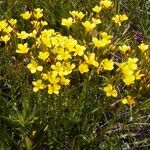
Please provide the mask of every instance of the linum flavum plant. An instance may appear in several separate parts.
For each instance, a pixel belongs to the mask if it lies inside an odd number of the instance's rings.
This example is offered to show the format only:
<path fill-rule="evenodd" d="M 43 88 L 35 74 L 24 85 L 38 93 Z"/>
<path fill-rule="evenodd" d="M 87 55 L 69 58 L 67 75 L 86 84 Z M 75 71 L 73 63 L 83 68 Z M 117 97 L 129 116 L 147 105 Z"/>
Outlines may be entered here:
<path fill-rule="evenodd" d="M 8 50 L 13 47 L 17 59 L 25 59 L 27 63 L 25 67 L 32 76 L 29 87 L 32 86 L 32 90 L 39 98 L 44 97 L 42 100 L 47 100 L 46 104 L 42 110 L 47 109 L 44 114 L 39 120 L 41 127 L 39 130 L 42 130 L 48 134 L 49 139 L 45 141 L 34 143 L 38 132 L 33 126 L 32 130 L 23 132 L 24 138 L 23 137 L 24 145 L 28 150 L 32 149 L 36 149 L 38 144 L 48 143 L 47 146 L 52 146 L 51 150 L 57 148 L 62 149 L 85 149 L 90 147 L 91 150 L 98 149 L 110 149 L 109 145 L 106 145 L 108 141 L 108 129 L 113 130 L 114 118 L 110 119 L 111 125 L 102 131 L 102 134 L 98 131 L 102 116 L 107 120 L 106 125 L 110 123 L 104 113 L 101 109 L 105 108 L 105 112 L 109 108 L 116 107 L 115 104 L 119 104 L 118 113 L 125 107 L 130 113 L 130 121 L 133 121 L 134 109 L 140 102 L 147 99 L 143 96 L 143 91 L 149 89 L 150 85 L 149 66 L 150 49 L 148 44 L 143 41 L 138 45 L 132 42 L 129 36 L 125 36 L 127 31 L 129 17 L 123 12 L 115 14 L 113 1 L 107 0 L 102 0 L 88 12 L 82 12 L 75 10 L 69 11 L 69 18 L 62 18 L 61 22 L 63 33 L 50 28 L 47 22 L 43 19 L 44 13 L 44 9 L 39 8 L 29 11 L 21 12 L 20 19 L 26 26 L 23 30 L 16 19 L 0 20 L 0 40 L 5 43 Z M 128 125 L 118 128 L 122 130 L 128 130 Z M 23 119 L 20 116 L 23 130 L 25 130 L 25 126 L 22 122 Z M 50 111 L 47 106 L 50 102 L 52 104 Z M 98 137 L 103 138 L 104 142 L 100 143 Z M 74 135 L 70 135 L 74 129 L 75 131 Z M 55 133 L 60 131 L 60 136 Z M 60 147 L 54 146 L 59 143 Z M 33 125 L 38 117 L 37 118 L 33 121 Z M 47 131 L 48 125 L 50 132 Z M 54 131 L 58 128 L 61 130 Z M 48 112 L 51 116 L 47 116 Z M 109 142 L 113 142 L 114 138 Z M 65 99 L 61 100 L 62 96 Z M 103 133 L 106 136 L 102 137 Z M 123 106 L 122 104 L 128 105 Z M 42 112 L 37 113 L 42 114 Z"/>
<path fill-rule="evenodd" d="M 80 40 L 76 39 L 69 35 L 69 37 L 61 35 L 61 33 L 56 32 L 52 29 L 44 28 L 47 26 L 47 22 L 42 20 L 41 18 L 43 15 L 43 9 L 38 8 L 31 12 L 27 11 L 21 14 L 21 17 L 29 22 L 30 21 L 34 28 L 29 33 L 25 31 L 20 31 L 15 32 L 18 39 L 18 46 L 16 52 L 21 54 L 19 55 L 29 55 L 30 63 L 28 63 L 27 68 L 34 74 L 38 74 L 35 77 L 35 81 L 33 81 L 33 91 L 37 92 L 42 89 L 47 90 L 48 94 L 59 94 L 63 86 L 69 85 L 71 78 L 71 74 L 74 72 L 80 72 L 84 76 L 86 73 L 99 75 L 105 72 L 109 74 L 113 73 L 110 71 L 115 70 L 116 74 L 119 74 L 119 77 L 126 86 L 130 86 L 142 78 L 144 75 L 141 71 L 142 68 L 137 64 L 138 58 L 131 56 L 134 51 L 130 46 L 124 45 L 127 43 L 124 43 L 121 45 L 117 43 L 113 40 L 113 36 L 107 32 L 103 31 L 98 31 L 97 26 L 103 22 L 102 17 L 102 12 L 108 9 L 112 9 L 113 3 L 109 1 L 101 1 L 100 5 L 93 8 L 93 12 L 92 16 L 88 17 L 82 12 L 74 11 L 70 11 L 71 16 L 67 19 L 62 18 L 62 25 L 67 27 L 68 29 L 72 26 L 80 25 L 83 29 L 83 33 L 90 38 L 86 42 L 84 38 Z M 115 90 L 115 94 L 112 94 L 114 91 L 112 91 L 112 84 L 117 88 L 116 80 L 113 81 L 108 78 L 106 83 L 105 79 L 103 85 L 108 85 L 108 88 L 104 87 L 102 91 L 106 92 L 106 96 L 111 96 L 117 97 L 117 91 Z M 121 27 L 121 23 L 128 19 L 128 18 L 125 14 L 121 15 L 120 14 L 111 18 L 115 25 Z M 143 43 L 137 47 L 143 54 L 148 48 L 148 46 Z M 122 55 L 122 63 L 115 60 L 113 55 L 117 55 L 119 50 Z M 10 33 L 1 37 L 1 38 L 6 44 L 10 38 Z M 12 28 L 9 24 L 7 27 L 7 22 L 3 20 L 6 24 L 4 29 Z M 111 51 L 112 55 L 109 59 L 107 55 L 108 55 Z M 97 35 L 95 36 L 91 34 L 94 30 Z M 9 32 L 13 31 L 13 29 Z"/>

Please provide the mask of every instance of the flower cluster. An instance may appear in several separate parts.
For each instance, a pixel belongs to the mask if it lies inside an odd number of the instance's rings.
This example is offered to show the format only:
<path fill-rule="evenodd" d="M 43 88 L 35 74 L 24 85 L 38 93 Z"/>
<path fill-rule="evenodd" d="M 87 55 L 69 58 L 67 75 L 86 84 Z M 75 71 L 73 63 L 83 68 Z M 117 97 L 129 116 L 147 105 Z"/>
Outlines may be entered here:
<path fill-rule="evenodd" d="M 8 20 L 1 20 L 0 23 L 0 41 L 3 41 L 6 45 L 8 43 L 10 39 L 13 34 L 13 33 L 15 30 L 15 28 L 17 21 L 16 19 L 12 19 Z"/>
<path fill-rule="evenodd" d="M 121 26 L 121 23 L 127 20 L 129 18 L 125 15 L 127 14 L 119 15 L 121 14 L 117 15 L 111 19 L 118 25 Z"/>
<path fill-rule="evenodd" d="M 138 59 L 136 58 L 128 58 L 128 59 L 127 61 L 120 64 L 119 66 L 123 74 L 123 81 L 126 85 L 130 85 L 134 83 L 135 80 L 140 80 L 143 75 L 144 77 L 144 74 L 140 74 L 140 70 L 136 70 L 138 69 L 137 64 Z"/>
<path fill-rule="evenodd" d="M 128 96 L 126 97 L 121 100 L 123 104 L 126 104 L 131 105 L 135 104 L 135 100 L 132 96 Z"/>
<path fill-rule="evenodd" d="M 17 37 L 22 40 L 20 44 L 19 42 L 16 52 L 21 54 L 25 53 L 29 53 L 30 57 L 30 63 L 27 64 L 27 68 L 31 71 L 32 74 L 38 74 L 38 79 L 35 81 L 33 81 L 33 91 L 36 92 L 42 89 L 47 89 L 47 90 L 49 94 L 54 94 L 52 93 L 58 94 L 62 86 L 64 86 L 69 85 L 70 81 L 69 76 L 75 68 L 76 66 L 77 65 L 72 62 L 72 59 L 77 59 L 81 57 L 84 53 L 86 47 L 79 44 L 75 39 L 70 36 L 69 37 L 63 36 L 60 33 L 56 32 L 52 29 L 44 29 L 44 27 L 42 23 L 45 22 L 41 20 L 35 21 L 37 20 L 31 20 L 31 23 L 35 23 L 36 25 L 37 26 L 33 26 L 33 28 L 32 32 L 28 33 L 24 31 L 17 33 Z M 35 9 L 33 13 L 31 11 L 31 15 L 32 13 L 36 19 L 38 19 L 42 17 L 42 10 L 38 9 Z M 25 39 L 31 39 L 35 41 L 29 46 L 27 43 L 22 42 Z M 22 16 L 27 13 L 26 12 L 21 15 L 26 21 L 27 17 Z M 34 27 L 39 27 L 37 28 Z"/>
<path fill-rule="evenodd" d="M 74 72 L 78 72 L 82 75 L 87 74 L 99 76 L 104 76 L 102 83 L 102 91 L 109 97 L 119 97 L 119 92 L 117 89 L 117 78 L 120 74 L 121 81 L 124 85 L 128 87 L 134 84 L 136 80 L 140 80 L 144 75 L 142 71 L 138 65 L 139 60 L 138 56 L 134 56 L 133 53 L 134 52 L 127 42 L 117 43 L 115 38 L 115 34 L 108 30 L 107 29 L 99 31 L 100 25 L 104 23 L 107 16 L 103 16 L 102 10 L 103 11 L 111 10 L 113 7 L 113 2 L 109 0 L 101 0 L 100 3 L 92 8 L 92 14 L 85 13 L 78 11 L 73 10 L 69 12 L 71 17 L 67 18 L 62 18 L 61 25 L 69 31 L 77 31 L 81 30 L 81 39 L 76 38 L 76 34 L 72 35 L 65 36 L 58 32 L 53 29 L 48 28 L 48 24 L 43 18 L 43 9 L 37 8 L 32 11 L 26 11 L 19 16 L 32 27 L 27 31 L 17 29 L 17 20 L 13 19 L 0 21 L 0 40 L 7 44 L 10 40 L 12 34 L 17 37 L 17 42 L 16 52 L 19 55 L 26 56 L 30 59 L 27 67 L 34 76 L 34 80 L 32 83 L 34 92 L 38 92 L 40 90 L 46 90 L 50 94 L 59 94 L 60 90 L 65 86 L 69 85 L 71 80 L 71 74 Z M 114 16 L 108 21 L 118 24 L 118 28 L 129 18 L 124 14 L 118 14 Z M 142 43 L 136 48 L 141 50 L 141 52 L 145 54 L 145 52 L 149 49 L 149 45 Z M 125 104 L 134 104 L 133 99 L 129 96 L 121 101 Z M 121 53 L 121 61 L 119 61 L 114 57 Z"/>

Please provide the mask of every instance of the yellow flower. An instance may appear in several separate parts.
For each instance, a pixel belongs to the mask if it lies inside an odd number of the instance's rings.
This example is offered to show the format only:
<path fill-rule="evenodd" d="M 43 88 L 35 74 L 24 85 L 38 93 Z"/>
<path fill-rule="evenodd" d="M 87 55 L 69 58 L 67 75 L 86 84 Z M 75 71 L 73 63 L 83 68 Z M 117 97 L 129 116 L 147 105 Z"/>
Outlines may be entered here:
<path fill-rule="evenodd" d="M 70 74 L 75 67 L 75 64 L 70 64 L 70 62 L 68 62 L 63 65 L 64 75 L 66 75 Z"/>
<path fill-rule="evenodd" d="M 127 104 L 128 102 L 127 98 L 124 98 L 120 101 L 124 104 Z"/>
<path fill-rule="evenodd" d="M 37 32 L 38 31 L 34 30 L 32 32 L 27 35 L 30 37 L 36 38 Z"/>
<path fill-rule="evenodd" d="M 137 64 L 135 63 L 139 60 L 136 58 L 128 58 L 128 60 L 127 61 L 120 64 L 119 65 L 120 70 L 121 69 L 125 76 L 126 75 L 132 75 L 133 74 L 136 69 L 137 71 Z"/>
<path fill-rule="evenodd" d="M 102 23 L 101 22 L 101 20 L 100 19 L 92 18 L 92 22 L 97 25 L 98 24 Z"/>
<path fill-rule="evenodd" d="M 119 15 L 117 15 L 111 19 L 113 20 L 113 21 L 120 26 L 121 26 L 121 23 Z"/>
<path fill-rule="evenodd" d="M 51 84 L 57 84 L 60 80 L 60 79 L 57 75 L 57 73 L 53 71 L 53 72 L 44 73 L 40 74 L 42 75 L 42 79 L 44 80 L 48 80 Z"/>
<path fill-rule="evenodd" d="M 84 47 L 86 46 L 82 46 L 78 44 L 75 46 L 75 52 L 74 56 L 79 55 L 77 56 L 82 56 L 83 55 L 86 48 Z"/>
<path fill-rule="evenodd" d="M 135 101 L 133 97 L 129 96 L 127 96 L 128 100 L 128 103 L 126 104 L 131 105 L 135 104 Z"/>
<path fill-rule="evenodd" d="M 77 17 L 78 13 L 78 11 L 73 11 L 75 10 L 69 12 L 74 19 Z"/>
<path fill-rule="evenodd" d="M 18 49 L 15 51 L 18 53 L 27 53 L 29 49 L 27 43 L 23 44 L 18 44 Z"/>
<path fill-rule="evenodd" d="M 40 26 L 40 22 L 38 21 L 35 20 L 31 21 L 31 23 L 35 29 L 38 29 Z"/>
<path fill-rule="evenodd" d="M 43 37 L 42 35 L 40 43 L 42 40 L 42 42 L 46 47 L 51 48 L 52 45 L 50 39 L 47 37 Z"/>
<path fill-rule="evenodd" d="M 127 14 L 122 14 L 124 15 L 117 15 L 111 19 L 113 20 L 113 21 L 120 26 L 121 26 L 121 23 L 129 19 L 128 18 L 126 15 Z"/>
<path fill-rule="evenodd" d="M 15 19 L 11 19 L 7 22 L 9 22 L 11 26 L 13 26 L 17 24 L 17 20 Z"/>
<path fill-rule="evenodd" d="M 103 37 L 102 38 L 108 41 L 113 38 L 112 37 L 112 36 L 107 34 L 106 32 L 102 32 L 99 34 Z"/>
<path fill-rule="evenodd" d="M 131 74 L 132 75 L 125 75 L 123 79 L 123 82 L 126 84 L 124 85 L 129 85 L 134 83 L 135 79 L 135 76 Z"/>
<path fill-rule="evenodd" d="M 43 67 L 41 66 L 37 66 L 39 65 L 35 62 L 37 61 L 34 61 L 32 58 L 31 61 L 27 66 L 27 68 L 32 72 L 30 73 L 35 73 L 37 71 L 42 71 L 43 69 Z"/>
<path fill-rule="evenodd" d="M 37 8 L 35 10 L 34 8 L 34 13 L 33 14 L 36 19 L 41 19 L 39 18 L 43 17 L 43 9 Z"/>
<path fill-rule="evenodd" d="M 64 70 L 62 64 L 59 62 L 57 62 L 56 65 L 51 65 L 51 67 L 55 73 L 59 75 L 59 76 L 63 76 L 64 74 Z"/>
<path fill-rule="evenodd" d="M 28 38 L 29 34 L 24 31 L 21 31 L 21 33 L 17 33 L 18 38 L 23 39 L 24 39 Z"/>
<path fill-rule="evenodd" d="M 64 86 L 69 85 L 70 81 L 70 80 L 63 77 L 61 77 L 60 80 L 60 84 L 64 85 L 66 85 Z"/>
<path fill-rule="evenodd" d="M 9 40 L 10 40 L 10 36 L 6 35 L 5 36 L 1 36 L 0 39 L 1 41 L 5 42 L 6 45 Z"/>
<path fill-rule="evenodd" d="M 77 40 L 73 39 L 70 35 L 69 37 L 64 44 L 65 44 L 66 50 L 67 48 L 69 52 L 74 52 L 75 50 L 75 46 L 78 45 L 77 42 Z"/>
<path fill-rule="evenodd" d="M 127 104 L 128 103 L 128 99 L 126 98 L 124 98 L 121 100 L 122 104 Z"/>
<path fill-rule="evenodd" d="M 144 74 L 140 74 L 140 70 L 139 70 L 135 72 L 135 78 L 136 80 L 140 80 L 141 78 L 142 76 L 143 78 Z"/>
<path fill-rule="evenodd" d="M 79 65 L 79 70 L 81 74 L 85 73 L 89 71 L 88 65 L 85 63 L 83 63 Z"/>
<path fill-rule="evenodd" d="M 60 80 L 60 78 L 56 75 L 58 75 L 57 72 L 53 72 L 55 71 L 51 72 L 48 72 L 48 82 L 49 80 L 51 84 L 57 84 Z"/>
<path fill-rule="evenodd" d="M 71 55 L 68 51 L 64 51 L 64 49 L 60 52 L 59 53 L 57 57 L 58 60 L 66 60 L 71 59 Z"/>
<path fill-rule="evenodd" d="M 98 67 L 99 65 L 99 64 L 95 59 L 95 53 L 90 53 L 89 56 L 84 55 L 85 62 L 90 65 L 94 65 L 92 66 Z"/>
<path fill-rule="evenodd" d="M 128 65 L 127 64 L 123 66 L 121 67 L 123 68 L 121 68 L 124 75 L 124 76 L 128 76 L 133 75 L 134 71 L 135 70 L 130 69 Z"/>
<path fill-rule="evenodd" d="M 128 58 L 127 62 L 124 62 L 119 65 L 119 68 L 122 70 L 123 74 L 123 82 L 127 85 L 133 84 L 136 78 L 137 78 L 137 79 L 142 77 L 143 75 L 141 77 L 139 73 L 141 72 L 136 72 L 134 75 L 135 70 L 137 70 L 137 64 L 135 63 L 139 60 L 136 58 Z"/>
<path fill-rule="evenodd" d="M 106 94 L 108 97 L 113 96 L 113 97 L 117 97 L 117 91 L 113 88 L 111 84 L 110 84 L 102 89 L 104 90 L 102 91 L 106 92 Z"/>
<path fill-rule="evenodd" d="M 139 60 L 136 58 L 128 58 L 127 64 L 130 70 L 134 70 L 133 71 L 137 69 L 137 64 L 135 63 Z"/>
<path fill-rule="evenodd" d="M 72 24 L 73 24 L 73 20 L 70 16 L 70 18 L 66 19 L 63 18 L 61 24 L 61 25 L 65 26 L 69 29 Z"/>
<path fill-rule="evenodd" d="M 41 76 L 43 80 L 48 80 L 48 79 L 51 74 L 51 72 L 47 72 L 49 73 L 42 73 Z"/>
<path fill-rule="evenodd" d="M 84 17 L 86 15 L 81 12 L 80 11 L 77 15 L 77 19 L 78 17 L 81 21 Z"/>
<path fill-rule="evenodd" d="M 98 40 L 98 39 L 94 37 L 93 36 L 92 41 L 97 48 L 101 48 L 106 46 L 111 43 L 111 40 L 104 39 L 104 37 L 102 40 Z"/>
<path fill-rule="evenodd" d="M 120 101 L 124 104 L 132 105 L 135 104 L 135 101 L 133 97 L 129 96 L 126 97 L 128 98 L 124 98 Z"/>
<path fill-rule="evenodd" d="M 45 86 L 42 82 L 42 80 L 36 80 L 38 81 L 33 81 L 32 84 L 34 85 L 33 90 L 35 92 L 39 91 L 40 89 L 44 89 L 45 87 Z"/>
<path fill-rule="evenodd" d="M 103 60 L 101 64 L 103 65 L 104 70 L 110 70 L 110 71 L 114 69 L 114 62 L 112 60 L 108 60 L 107 58 Z"/>
<path fill-rule="evenodd" d="M 5 21 L 7 20 L 1 20 L 0 23 L 0 31 L 6 29 L 8 25 L 9 24 Z"/>
<path fill-rule="evenodd" d="M 102 8 L 100 6 L 96 5 L 93 9 L 92 7 L 93 12 L 98 13 L 100 12 Z"/>
<path fill-rule="evenodd" d="M 8 34 L 13 31 L 13 28 L 10 26 L 8 26 L 4 29 L 2 30 Z"/>
<path fill-rule="evenodd" d="M 87 33 L 88 32 L 89 32 L 93 30 L 96 26 L 96 24 L 94 23 L 88 22 L 90 21 L 84 21 L 86 22 L 82 22 L 82 24 L 84 27 Z"/>
<path fill-rule="evenodd" d="M 125 44 L 121 46 L 119 46 L 119 50 L 123 53 L 125 54 L 126 52 L 131 50 L 131 47 Z"/>
<path fill-rule="evenodd" d="M 45 61 L 49 56 L 49 52 L 39 52 L 38 58 L 39 58 Z"/>
<path fill-rule="evenodd" d="M 86 15 L 81 12 L 78 12 L 77 14 L 77 18 L 80 20 L 82 20 L 84 17 Z"/>
<path fill-rule="evenodd" d="M 49 24 L 45 21 L 41 21 L 42 28 L 43 27 L 47 25 Z"/>
<path fill-rule="evenodd" d="M 100 3 L 100 5 L 107 9 L 111 7 L 113 3 L 109 0 L 102 0 Z"/>
<path fill-rule="evenodd" d="M 47 29 L 49 30 L 45 29 L 41 32 L 43 34 L 40 34 L 44 37 L 51 37 L 57 34 L 56 33 L 54 30 L 55 29 Z"/>
<path fill-rule="evenodd" d="M 26 11 L 20 15 L 23 19 L 27 20 L 30 19 L 30 18 L 32 14 L 33 13 L 28 12 L 30 11 Z"/>
<path fill-rule="evenodd" d="M 120 21 L 122 22 L 128 20 L 128 16 L 127 18 L 126 14 L 122 14 L 124 15 L 120 15 Z"/>
<path fill-rule="evenodd" d="M 55 84 L 51 85 L 50 83 L 48 86 L 48 94 L 54 94 L 52 93 L 59 94 L 59 91 L 61 87 L 59 86 L 61 85 Z"/>
<path fill-rule="evenodd" d="M 143 43 L 142 43 L 138 46 L 139 48 L 142 52 L 143 54 L 149 47 L 149 45 L 147 45 Z"/>
<path fill-rule="evenodd" d="M 85 15 L 81 12 L 75 11 L 70 11 L 70 13 L 74 19 L 78 18 L 76 19 L 82 20 L 83 19 Z"/>

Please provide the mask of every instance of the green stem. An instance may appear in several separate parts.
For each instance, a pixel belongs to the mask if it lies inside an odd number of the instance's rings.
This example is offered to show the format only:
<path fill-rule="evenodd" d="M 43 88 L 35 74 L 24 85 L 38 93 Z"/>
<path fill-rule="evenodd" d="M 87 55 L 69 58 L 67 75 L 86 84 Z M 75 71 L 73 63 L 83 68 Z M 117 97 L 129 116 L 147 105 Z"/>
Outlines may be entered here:
<path fill-rule="evenodd" d="M 26 134 L 24 138 L 24 142 L 26 149 L 27 150 L 32 150 L 32 141 Z"/>

